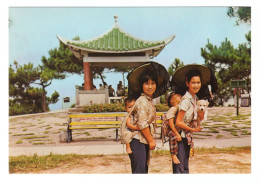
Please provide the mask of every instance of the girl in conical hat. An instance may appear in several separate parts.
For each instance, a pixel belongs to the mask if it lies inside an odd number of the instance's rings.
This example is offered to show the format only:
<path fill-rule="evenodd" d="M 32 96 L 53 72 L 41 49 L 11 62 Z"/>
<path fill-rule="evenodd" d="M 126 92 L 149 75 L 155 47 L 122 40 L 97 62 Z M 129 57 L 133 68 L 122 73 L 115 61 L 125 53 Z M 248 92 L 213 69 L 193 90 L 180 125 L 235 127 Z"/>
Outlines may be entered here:
<path fill-rule="evenodd" d="M 153 62 L 148 62 L 138 67 L 131 72 L 127 77 L 128 79 L 129 91 L 128 95 L 137 96 L 138 98 L 135 103 L 133 110 L 137 115 L 137 125 L 140 130 L 132 139 L 130 145 L 132 152 L 129 156 L 131 160 L 132 173 L 148 173 L 148 166 L 150 155 L 149 150 L 155 149 L 156 144 L 153 137 L 154 131 L 154 125 L 156 121 L 156 110 L 153 103 L 153 99 L 165 93 L 168 86 L 169 75 L 166 69 L 161 65 L 157 63 Z"/>
<path fill-rule="evenodd" d="M 210 81 L 210 76 L 211 72 L 207 67 L 200 65 L 187 65 L 180 68 L 173 74 L 172 81 L 179 86 L 187 89 L 185 95 L 183 96 L 179 105 L 179 110 L 176 121 L 176 126 L 181 128 L 181 134 L 182 140 L 178 142 L 178 151 L 177 156 L 180 162 L 179 164 L 172 163 L 173 169 L 173 173 L 189 173 L 189 156 L 192 140 L 192 134 L 186 132 L 197 132 L 201 131 L 200 126 L 193 128 L 189 126 L 194 120 L 197 116 L 197 110 L 196 105 L 198 99 L 196 95 L 202 87 L 208 85 Z M 203 120 L 204 115 L 203 113 L 199 115 L 201 120 Z"/>

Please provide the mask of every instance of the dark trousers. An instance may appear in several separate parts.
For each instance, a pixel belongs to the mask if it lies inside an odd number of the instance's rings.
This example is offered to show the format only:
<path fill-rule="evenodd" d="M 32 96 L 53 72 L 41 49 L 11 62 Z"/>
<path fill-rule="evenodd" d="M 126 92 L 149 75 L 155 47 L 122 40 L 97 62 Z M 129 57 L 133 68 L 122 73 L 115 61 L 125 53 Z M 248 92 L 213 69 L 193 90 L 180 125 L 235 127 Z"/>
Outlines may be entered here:
<path fill-rule="evenodd" d="M 172 165 L 173 173 L 176 174 L 188 174 L 189 172 L 189 159 L 190 149 L 190 145 L 188 145 L 188 143 L 187 138 L 182 138 L 182 141 L 178 141 L 178 151 L 177 156 L 180 162 L 180 164 L 174 164 L 172 161 Z"/>
<path fill-rule="evenodd" d="M 133 174 L 138 173 L 148 173 L 148 166 L 147 162 L 149 154 L 149 145 L 147 144 L 140 143 L 140 141 L 134 138 L 133 138 L 131 142 L 130 141 L 130 145 L 132 152 L 129 156 L 131 161 L 131 166 L 132 172 Z"/>

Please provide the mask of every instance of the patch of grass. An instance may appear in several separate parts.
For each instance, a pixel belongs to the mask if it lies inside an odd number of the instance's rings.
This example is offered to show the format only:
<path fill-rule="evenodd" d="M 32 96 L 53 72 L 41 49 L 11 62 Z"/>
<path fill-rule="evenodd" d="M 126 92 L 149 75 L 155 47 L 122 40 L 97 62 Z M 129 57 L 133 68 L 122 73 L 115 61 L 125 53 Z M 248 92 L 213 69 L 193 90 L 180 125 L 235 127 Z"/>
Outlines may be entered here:
<path fill-rule="evenodd" d="M 152 169 L 152 172 L 156 173 L 160 173 L 160 170 L 158 169 Z"/>
<path fill-rule="evenodd" d="M 52 139 L 33 139 L 29 141 L 31 143 L 36 141 L 40 142 L 38 141 L 52 141 Z"/>
<path fill-rule="evenodd" d="M 63 123 L 56 123 L 53 125 L 59 126 L 63 126 Z"/>
<path fill-rule="evenodd" d="M 18 144 L 22 144 L 23 143 L 22 140 L 19 140 L 15 143 Z"/>
<path fill-rule="evenodd" d="M 46 143 L 43 142 L 33 142 L 32 145 L 42 145 Z"/>
<path fill-rule="evenodd" d="M 211 148 L 207 148 L 203 147 L 199 148 L 195 148 L 195 152 L 201 154 L 207 154 L 212 153 L 210 154 L 219 153 L 233 153 L 242 151 L 245 152 L 251 152 L 251 146 L 247 146 L 243 147 L 236 147 L 220 148 L 213 147 Z"/>
<path fill-rule="evenodd" d="M 206 139 L 203 137 L 199 137 L 193 136 L 194 139 Z"/>
<path fill-rule="evenodd" d="M 53 134 L 59 134 L 61 132 L 59 131 L 55 132 L 51 133 Z"/>
<path fill-rule="evenodd" d="M 229 125 L 229 122 L 228 124 L 226 123 L 216 123 L 212 126 L 214 127 L 215 126 L 222 126 Z"/>
<path fill-rule="evenodd" d="M 21 136 L 34 135 L 34 133 L 27 133 L 23 134 L 13 134 L 13 136 Z"/>
<path fill-rule="evenodd" d="M 52 129 L 52 127 L 48 127 L 46 128 L 45 129 L 45 130 Z"/>
<path fill-rule="evenodd" d="M 220 134 L 215 137 L 217 138 L 222 138 L 224 136 Z"/>
<path fill-rule="evenodd" d="M 56 167 L 70 163 L 70 164 L 75 165 L 80 162 L 85 158 L 99 157 L 103 157 L 103 155 L 79 155 L 73 154 L 59 155 L 55 155 L 51 153 L 51 154 L 44 156 L 37 156 L 39 155 L 35 154 L 32 156 L 27 156 L 23 155 L 14 157 L 15 156 L 10 156 L 9 159 L 9 171 L 10 173 L 23 172 L 36 172 L 38 171 L 51 169 Z"/>
<path fill-rule="evenodd" d="M 29 136 L 27 137 L 22 138 L 25 139 L 32 139 L 41 138 L 45 138 L 49 136 Z"/>
<path fill-rule="evenodd" d="M 214 128 L 226 128 L 226 126 L 222 125 L 214 125 L 210 127 Z"/>
<path fill-rule="evenodd" d="M 219 131 L 214 128 L 210 127 L 209 130 L 211 131 L 205 131 L 203 132 L 212 133 L 219 133 Z"/>
<path fill-rule="evenodd" d="M 225 128 L 221 130 L 226 131 L 233 132 L 238 130 L 240 129 L 234 128 Z"/>
<path fill-rule="evenodd" d="M 194 133 L 194 135 L 201 136 L 213 136 L 211 134 L 207 134 L 199 133 Z"/>
<path fill-rule="evenodd" d="M 24 129 L 21 131 L 27 131 L 29 129 Z"/>
<path fill-rule="evenodd" d="M 44 131 L 43 134 L 48 134 L 50 132 L 48 131 Z"/>
<path fill-rule="evenodd" d="M 244 121 L 244 124 L 251 125 L 251 120 L 249 121 Z"/>
<path fill-rule="evenodd" d="M 84 132 L 85 135 L 89 136 L 92 135 L 88 132 Z"/>
<path fill-rule="evenodd" d="M 242 115 L 240 114 L 237 116 L 230 117 L 231 120 L 246 120 L 247 119 L 247 115 Z"/>
<path fill-rule="evenodd" d="M 242 134 L 240 135 L 251 135 L 251 132 L 249 132 L 246 130 L 242 130 Z"/>
<path fill-rule="evenodd" d="M 243 127 L 240 129 L 251 129 L 251 127 Z"/>
<path fill-rule="evenodd" d="M 24 128 L 36 126 L 37 125 L 29 124 L 31 125 L 21 126 L 21 128 Z"/>
<path fill-rule="evenodd" d="M 45 121 L 42 121 L 37 124 L 40 124 L 45 123 Z"/>
<path fill-rule="evenodd" d="M 212 117 L 212 121 L 215 122 L 223 122 L 227 124 L 231 124 L 231 122 L 229 121 L 227 117 L 221 116 L 214 116 L 216 117 Z"/>
<path fill-rule="evenodd" d="M 51 125 L 45 125 L 40 127 L 39 128 L 49 127 Z"/>
<path fill-rule="evenodd" d="M 230 112 L 223 115 L 228 116 L 234 115 L 232 114 L 234 113 Z"/>
<path fill-rule="evenodd" d="M 232 127 L 237 128 L 238 128 L 238 126 L 234 124 L 233 123 Z"/>
<path fill-rule="evenodd" d="M 234 136 L 238 136 L 237 132 L 230 132 L 230 134 Z"/>

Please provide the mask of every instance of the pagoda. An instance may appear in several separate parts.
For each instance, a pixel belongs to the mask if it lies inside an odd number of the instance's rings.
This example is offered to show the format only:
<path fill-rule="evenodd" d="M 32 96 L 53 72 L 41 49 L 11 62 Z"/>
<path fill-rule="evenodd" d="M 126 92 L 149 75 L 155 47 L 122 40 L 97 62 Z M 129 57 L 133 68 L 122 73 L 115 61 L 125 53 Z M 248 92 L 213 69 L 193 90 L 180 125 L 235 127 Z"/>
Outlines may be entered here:
<path fill-rule="evenodd" d="M 70 49 L 77 58 L 83 59 L 84 75 L 84 90 L 93 90 L 93 84 L 92 67 L 96 67 L 101 66 L 105 67 L 118 66 L 137 66 L 145 62 L 149 61 L 160 53 L 166 45 L 170 43 L 175 37 L 175 34 L 163 40 L 157 41 L 151 41 L 140 39 L 131 35 L 120 28 L 117 22 L 117 16 L 114 16 L 115 22 L 112 28 L 103 34 L 97 37 L 90 40 L 85 41 L 73 40 L 68 40 L 61 37 L 57 35 L 57 38 Z"/>

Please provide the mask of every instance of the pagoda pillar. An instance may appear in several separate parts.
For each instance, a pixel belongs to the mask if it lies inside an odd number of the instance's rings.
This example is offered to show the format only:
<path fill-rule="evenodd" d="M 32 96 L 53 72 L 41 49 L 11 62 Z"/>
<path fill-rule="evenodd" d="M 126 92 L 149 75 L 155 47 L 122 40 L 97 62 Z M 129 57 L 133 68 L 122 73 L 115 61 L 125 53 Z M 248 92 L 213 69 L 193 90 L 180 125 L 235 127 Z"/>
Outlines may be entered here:
<path fill-rule="evenodd" d="M 83 62 L 84 72 L 84 90 L 92 90 L 93 88 L 93 80 L 92 73 L 92 69 L 89 63 L 90 62 Z"/>

